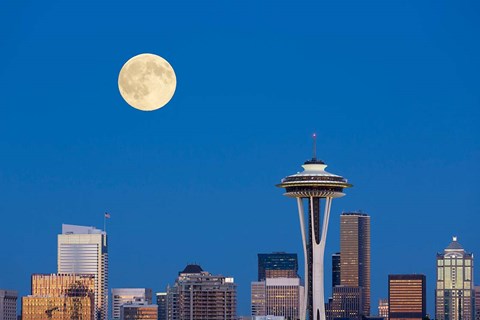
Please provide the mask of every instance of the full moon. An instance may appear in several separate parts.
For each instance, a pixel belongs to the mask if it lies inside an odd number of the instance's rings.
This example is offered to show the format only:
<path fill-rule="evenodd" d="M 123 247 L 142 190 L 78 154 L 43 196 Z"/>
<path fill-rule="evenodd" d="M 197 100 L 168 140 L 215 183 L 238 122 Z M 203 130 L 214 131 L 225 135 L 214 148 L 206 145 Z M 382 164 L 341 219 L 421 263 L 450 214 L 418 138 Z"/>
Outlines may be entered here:
<path fill-rule="evenodd" d="M 119 74 L 118 81 L 118 85 L 120 93 L 124 100 L 131 106 L 139 110 L 146 111 L 152 111 L 163 107 L 170 101 L 174 94 L 176 87 L 176 75 L 171 65 L 164 59 L 158 55 L 150 54 L 140 54 L 128 60 L 123 66 Z"/>

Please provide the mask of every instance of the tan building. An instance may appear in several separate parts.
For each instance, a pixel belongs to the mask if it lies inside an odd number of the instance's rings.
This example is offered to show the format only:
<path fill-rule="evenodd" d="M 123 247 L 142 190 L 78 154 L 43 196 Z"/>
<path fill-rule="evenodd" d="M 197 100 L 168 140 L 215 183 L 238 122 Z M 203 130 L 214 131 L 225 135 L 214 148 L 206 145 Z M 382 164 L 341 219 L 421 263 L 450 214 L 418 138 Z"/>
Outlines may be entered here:
<path fill-rule="evenodd" d="M 266 314 L 266 292 L 265 281 L 260 281 L 258 282 L 252 282 L 251 285 L 251 315 L 254 316 L 265 316 Z"/>
<path fill-rule="evenodd" d="M 340 217 L 340 259 L 341 263 L 340 272 L 340 282 L 342 286 L 351 287 L 362 287 L 362 316 L 370 316 L 370 224 L 370 218 L 367 214 L 354 212 L 355 213 L 342 213 Z"/>
<path fill-rule="evenodd" d="M 389 296 L 388 305 L 388 320 L 422 320 L 426 315 L 426 275 L 408 274 L 406 275 L 389 275 L 388 278 Z"/>
<path fill-rule="evenodd" d="M 32 295 L 22 298 L 22 320 L 46 320 L 55 319 L 62 320 L 66 319 L 73 320 L 94 320 L 95 311 L 94 300 L 95 278 L 93 275 L 59 275 L 53 274 L 49 275 L 39 274 L 34 274 L 32 277 Z"/>
<path fill-rule="evenodd" d="M 120 320 L 158 320 L 158 306 L 151 304 L 127 304 L 129 303 L 121 305 L 120 310 Z"/>
<path fill-rule="evenodd" d="M 236 285 L 233 278 L 226 277 L 219 275 L 213 275 L 205 271 L 198 265 L 188 265 L 179 275 L 173 287 L 167 288 L 167 298 L 168 320 L 236 320 Z"/>

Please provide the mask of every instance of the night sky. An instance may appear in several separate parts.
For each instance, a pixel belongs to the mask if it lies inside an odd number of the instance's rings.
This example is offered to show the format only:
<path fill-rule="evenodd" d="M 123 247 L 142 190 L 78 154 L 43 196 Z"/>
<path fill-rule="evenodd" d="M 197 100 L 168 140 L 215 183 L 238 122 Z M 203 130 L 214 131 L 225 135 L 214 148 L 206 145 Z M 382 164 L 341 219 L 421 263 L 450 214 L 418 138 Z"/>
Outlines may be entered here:
<path fill-rule="evenodd" d="M 103 227 L 103 213 L 109 211 L 110 287 L 149 287 L 161 292 L 188 263 L 196 262 L 212 273 L 235 277 L 238 287 L 238 314 L 250 314 L 250 282 L 256 279 L 257 253 L 279 251 L 302 253 L 299 224 L 295 201 L 282 196 L 283 191 L 275 187 L 281 178 L 301 170 L 300 165 L 311 156 L 311 133 L 318 134 L 318 156 L 330 166 L 326 169 L 347 178 L 354 185 L 344 198 L 333 201 L 326 256 L 339 250 L 339 216 L 342 211 L 362 210 L 371 216 L 372 271 L 372 314 L 376 314 L 377 299 L 387 296 L 387 275 L 391 273 L 423 273 L 427 275 L 428 312 L 433 314 L 435 255 L 449 244 L 454 234 L 466 250 L 480 255 L 479 221 L 480 137 L 480 2 L 475 0 L 273 1 L 258 0 L 62 1 L 1 0 L 0 5 L 0 90 L 0 240 L 1 244 L 0 288 L 16 289 L 22 295 L 29 294 L 31 273 L 56 273 L 56 237 L 63 223 Z M 166 107 L 153 112 L 141 112 L 125 104 L 118 91 L 117 78 L 122 65 L 135 54 L 151 52 L 166 58 L 175 69 L 178 83 L 175 95 Z M 326 259 L 326 293 L 330 293 L 330 259 Z M 480 284 L 480 265 L 474 273 Z"/>

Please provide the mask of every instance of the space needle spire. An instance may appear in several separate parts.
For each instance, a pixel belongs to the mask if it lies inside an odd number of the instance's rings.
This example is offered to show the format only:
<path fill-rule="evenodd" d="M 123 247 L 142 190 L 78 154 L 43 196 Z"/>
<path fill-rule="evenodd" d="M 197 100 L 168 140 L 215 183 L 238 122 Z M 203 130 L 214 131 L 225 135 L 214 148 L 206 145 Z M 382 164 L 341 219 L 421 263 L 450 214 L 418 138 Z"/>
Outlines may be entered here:
<path fill-rule="evenodd" d="M 300 319 L 319 320 L 325 320 L 324 275 L 324 257 L 329 218 L 332 200 L 344 196 L 343 189 L 352 186 L 345 178 L 325 171 L 327 165 L 322 161 L 316 158 L 316 134 L 313 134 L 313 157 L 302 165 L 305 171 L 285 177 L 277 187 L 285 188 L 284 196 L 296 198 L 298 210 L 305 262 L 304 264 L 305 296 L 304 303 L 300 310 Z M 323 223 L 320 221 L 323 210 Z M 307 212 L 303 204 L 307 204 Z"/>

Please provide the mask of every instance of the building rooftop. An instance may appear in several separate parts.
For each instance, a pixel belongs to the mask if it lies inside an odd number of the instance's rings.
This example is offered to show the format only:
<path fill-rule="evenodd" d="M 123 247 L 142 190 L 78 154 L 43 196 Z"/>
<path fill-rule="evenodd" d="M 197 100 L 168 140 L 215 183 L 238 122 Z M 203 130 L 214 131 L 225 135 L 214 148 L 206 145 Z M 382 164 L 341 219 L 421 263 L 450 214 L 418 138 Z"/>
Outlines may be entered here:
<path fill-rule="evenodd" d="M 96 229 L 95 227 L 91 226 L 82 226 L 76 225 L 62 224 L 62 234 L 104 234 L 106 233 L 102 230 Z"/>
<path fill-rule="evenodd" d="M 461 250 L 459 251 L 464 251 L 464 249 L 462 245 L 457 241 L 457 237 L 455 235 L 452 239 L 452 241 L 449 245 L 445 250 L 447 251 L 453 250 L 451 251 L 456 251 Z"/>
<path fill-rule="evenodd" d="M 202 273 L 203 271 L 203 270 L 200 265 L 192 264 L 188 264 L 183 271 L 179 272 L 179 274 L 191 274 Z"/>

